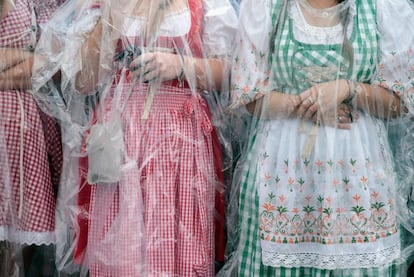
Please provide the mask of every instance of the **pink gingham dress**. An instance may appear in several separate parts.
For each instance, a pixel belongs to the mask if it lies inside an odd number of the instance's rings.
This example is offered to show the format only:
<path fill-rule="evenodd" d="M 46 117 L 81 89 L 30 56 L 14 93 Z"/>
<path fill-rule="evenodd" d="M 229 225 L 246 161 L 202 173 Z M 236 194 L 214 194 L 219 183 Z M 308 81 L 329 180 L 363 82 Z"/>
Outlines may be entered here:
<path fill-rule="evenodd" d="M 89 269 L 90 276 L 155 276 L 214 276 L 215 240 L 215 217 L 218 213 L 215 209 L 216 191 L 221 171 L 220 145 L 211 121 L 210 111 L 207 103 L 198 92 L 191 91 L 187 86 L 181 87 L 178 80 L 163 83 L 154 96 L 149 117 L 145 122 L 141 120 L 149 88 L 147 84 L 136 83 L 122 117 L 126 154 L 129 164 L 121 181 L 114 184 L 88 184 L 86 180 L 88 165 L 86 160 L 80 161 L 80 191 L 78 201 L 80 214 L 78 220 L 77 247 L 75 251 L 75 259 Z M 190 0 L 189 4 L 192 16 L 192 26 L 188 36 L 194 56 L 201 56 L 201 42 L 198 36 L 201 29 L 202 1 Z M 131 82 L 115 80 L 112 90 L 120 89 L 124 95 L 130 90 Z M 108 112 L 103 119 L 108 120 Z"/>
<path fill-rule="evenodd" d="M 54 228 L 55 224 L 55 196 L 59 180 L 62 161 L 60 134 L 60 129 L 55 121 L 40 111 L 29 91 L 6 90 L 0 92 L 0 115 L 3 126 L 6 153 L 1 155 L 7 155 L 6 159 L 0 159 L 0 161 L 8 161 L 9 173 L 10 178 L 8 182 L 0 182 L 0 240 L 8 240 L 23 244 L 50 244 L 55 242 Z M 15 8 L 8 13 L 0 22 L 0 47 L 17 48 L 29 50 L 34 49 L 38 35 L 39 25 L 47 20 L 56 7 L 55 1 L 43 0 L 36 1 L 24 0 L 14 0 Z M 0 164 L 2 168 L 7 165 Z"/>

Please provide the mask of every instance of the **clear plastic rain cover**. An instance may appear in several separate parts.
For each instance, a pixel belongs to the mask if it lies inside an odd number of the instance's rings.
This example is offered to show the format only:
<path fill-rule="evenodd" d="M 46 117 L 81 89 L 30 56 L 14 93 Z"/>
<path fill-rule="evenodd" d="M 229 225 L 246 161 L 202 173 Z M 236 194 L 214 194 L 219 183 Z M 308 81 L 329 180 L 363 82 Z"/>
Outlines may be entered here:
<path fill-rule="evenodd" d="M 413 119 L 414 103 L 414 14 L 412 2 L 401 0 L 366 0 L 322 1 L 300 0 L 242 0 L 239 12 L 239 25 L 231 74 L 231 108 L 237 123 L 232 123 L 234 134 L 233 138 L 235 165 L 228 207 L 228 261 L 217 276 L 405 276 L 413 254 L 414 205 L 412 188 L 414 183 L 414 123 Z"/>
<path fill-rule="evenodd" d="M 67 1 L 43 28 L 33 69 L 33 92 L 42 110 L 60 121 L 62 128 L 64 159 L 63 171 L 59 189 L 56 219 L 56 256 L 58 272 L 69 274 L 79 272 L 85 276 L 214 276 L 216 262 L 224 262 L 225 233 L 224 224 L 225 179 L 232 162 L 228 120 L 223 110 L 228 96 L 230 60 L 237 22 L 235 10 L 227 0 L 154 0 L 148 1 L 108 0 L 104 1 Z M 61 80 L 58 84 L 49 80 Z"/>
<path fill-rule="evenodd" d="M 30 92 L 32 67 L 35 47 L 40 34 L 40 26 L 47 21 L 58 6 L 59 1 L 49 0 L 1 0 L 0 5 L 0 276 L 22 276 L 29 273 L 23 263 L 32 264 L 27 258 L 24 262 L 22 253 L 24 249 L 35 248 L 41 245 L 50 246 L 55 242 L 55 194 L 59 181 L 62 158 L 59 126 L 55 120 L 41 111 L 38 107 L 35 100 Z"/>

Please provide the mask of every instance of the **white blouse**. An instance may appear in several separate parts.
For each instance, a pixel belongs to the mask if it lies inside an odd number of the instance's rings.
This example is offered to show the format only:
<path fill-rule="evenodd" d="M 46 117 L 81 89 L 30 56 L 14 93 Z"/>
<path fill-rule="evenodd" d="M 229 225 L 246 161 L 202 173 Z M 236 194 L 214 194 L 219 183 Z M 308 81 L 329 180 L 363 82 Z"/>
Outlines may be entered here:
<path fill-rule="evenodd" d="M 202 33 L 202 37 L 204 49 L 207 56 L 229 56 L 232 51 L 234 34 L 237 27 L 238 20 L 235 12 L 230 3 L 226 0 L 203 0 L 204 13 L 204 17 Z M 182 36 L 188 33 L 191 26 L 191 16 L 189 8 L 187 8 L 181 12 L 167 15 L 160 27 L 159 36 L 173 37 Z M 124 22 L 124 28 L 123 33 L 128 36 L 133 36 L 139 34 L 141 29 L 145 26 L 146 19 L 141 17 L 127 17 Z"/>
<path fill-rule="evenodd" d="M 272 20 L 272 9 L 279 0 L 246 0 L 241 3 L 240 12 L 239 37 L 235 38 L 238 43 L 234 58 L 235 64 L 232 73 L 232 96 L 233 102 L 231 107 L 235 108 L 255 100 L 273 89 L 272 81 L 263 82 L 268 76 L 270 66 L 266 55 L 269 55 L 269 41 L 273 29 Z M 410 1 L 402 0 L 376 0 L 376 7 L 377 21 L 379 33 L 379 51 L 380 63 L 378 67 L 382 78 L 381 85 L 391 88 L 403 97 L 414 112 L 414 53 L 412 49 L 414 42 L 414 7 Z M 317 27 L 309 25 L 303 17 L 298 5 L 297 0 L 289 1 L 288 14 L 294 21 L 294 34 L 296 39 L 308 43 L 320 43 L 327 42 L 336 43 L 342 40 L 342 28 L 339 24 L 332 27 Z M 351 14 L 355 9 L 355 0 L 350 0 Z M 376 83 L 376 75 L 371 82 Z"/>

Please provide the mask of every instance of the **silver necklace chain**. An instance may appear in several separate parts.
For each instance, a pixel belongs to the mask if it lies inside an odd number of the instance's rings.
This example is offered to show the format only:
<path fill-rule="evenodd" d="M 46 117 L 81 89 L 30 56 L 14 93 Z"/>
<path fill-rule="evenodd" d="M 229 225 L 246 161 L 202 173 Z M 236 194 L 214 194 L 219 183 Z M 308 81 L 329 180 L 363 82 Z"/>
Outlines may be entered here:
<path fill-rule="evenodd" d="M 320 18 L 331 19 L 338 15 L 340 10 L 339 4 L 331 7 L 321 9 L 315 8 L 311 5 L 309 3 L 307 0 L 299 0 L 300 3 L 303 8 L 312 15 Z"/>

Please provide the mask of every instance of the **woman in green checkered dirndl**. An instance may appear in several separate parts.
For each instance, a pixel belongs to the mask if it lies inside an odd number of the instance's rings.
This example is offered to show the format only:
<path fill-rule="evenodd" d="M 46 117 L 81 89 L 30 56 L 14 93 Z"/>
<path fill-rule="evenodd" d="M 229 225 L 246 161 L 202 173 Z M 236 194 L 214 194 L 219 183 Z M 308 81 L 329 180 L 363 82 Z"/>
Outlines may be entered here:
<path fill-rule="evenodd" d="M 406 234 L 413 230 L 408 223 L 406 203 L 410 182 L 402 182 L 395 165 L 408 158 L 408 153 L 397 157 L 389 138 L 392 127 L 407 121 L 413 110 L 414 54 L 410 49 L 414 44 L 414 5 L 406 0 L 346 0 L 342 1 L 286 0 L 245 0 L 241 5 L 239 30 L 232 74 L 231 111 L 244 113 L 250 121 L 250 136 L 237 168 L 232 188 L 238 191 L 238 203 L 231 203 L 230 209 L 238 208 L 238 218 L 230 222 L 230 230 L 236 230 L 239 236 L 232 257 L 221 273 L 229 276 L 405 276 L 411 250 Z M 399 142 L 398 136 L 392 143 Z"/>

